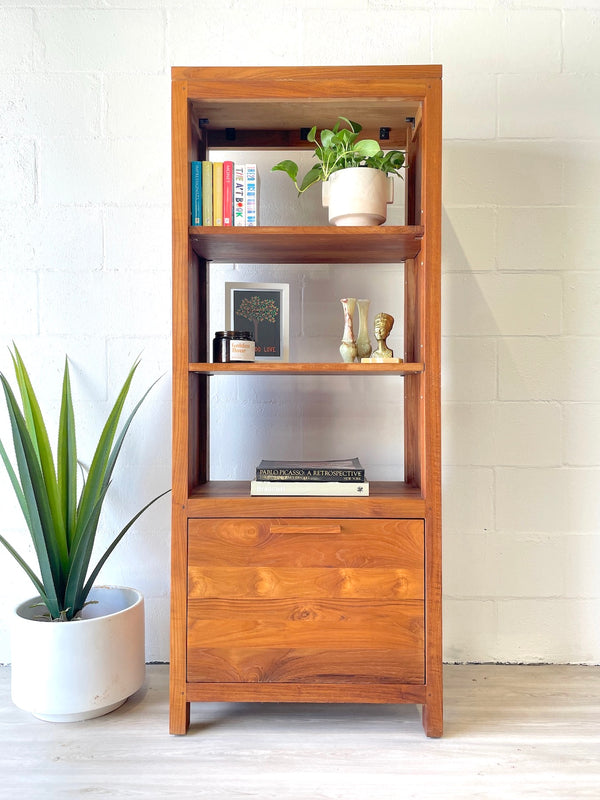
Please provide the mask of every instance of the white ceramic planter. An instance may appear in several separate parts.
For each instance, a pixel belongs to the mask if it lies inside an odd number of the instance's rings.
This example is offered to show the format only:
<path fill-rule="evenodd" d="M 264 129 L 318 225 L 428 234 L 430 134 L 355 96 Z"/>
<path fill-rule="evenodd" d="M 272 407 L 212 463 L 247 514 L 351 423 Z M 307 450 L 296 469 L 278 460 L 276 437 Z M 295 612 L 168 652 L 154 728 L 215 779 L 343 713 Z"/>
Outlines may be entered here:
<path fill-rule="evenodd" d="M 322 186 L 322 205 L 328 209 L 330 223 L 337 226 L 352 226 L 379 225 L 387 220 L 387 204 L 393 202 L 394 190 L 393 179 L 380 170 L 364 167 L 351 167 L 334 172 Z"/>
<path fill-rule="evenodd" d="M 85 607 L 79 620 L 67 622 L 53 622 L 36 619 L 44 609 L 31 607 L 41 598 L 34 598 L 18 605 L 13 616 L 11 644 L 12 662 L 11 672 L 12 696 L 14 704 L 44 720 L 62 722 L 79 721 L 103 715 L 115 709 L 142 686 L 145 674 L 144 603 L 142 594 L 132 588 L 115 586 L 99 586 L 92 589 L 88 599 L 96 602 Z"/>

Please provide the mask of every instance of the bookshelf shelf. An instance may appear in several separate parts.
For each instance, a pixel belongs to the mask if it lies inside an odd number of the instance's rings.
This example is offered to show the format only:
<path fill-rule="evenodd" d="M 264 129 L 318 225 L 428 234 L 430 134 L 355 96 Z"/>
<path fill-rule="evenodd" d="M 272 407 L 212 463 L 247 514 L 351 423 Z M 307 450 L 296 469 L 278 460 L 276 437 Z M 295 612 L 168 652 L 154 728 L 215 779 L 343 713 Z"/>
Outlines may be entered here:
<path fill-rule="evenodd" d="M 212 227 L 190 227 L 190 242 L 196 254 L 205 260 L 242 263 L 362 263 L 394 263 L 417 257 L 420 250 L 423 233 L 423 226 L 357 227 L 273 227 L 240 228 Z"/>
<path fill-rule="evenodd" d="M 170 732 L 183 735 L 190 726 L 190 702 L 260 701 L 287 702 L 401 702 L 422 704 L 424 732 L 433 737 L 442 735 L 440 363 L 441 179 L 441 67 L 431 66 L 172 68 L 173 356 L 173 458 L 171 574 Z M 213 150 L 304 149 L 301 130 L 304 126 L 330 127 L 340 115 L 360 121 L 366 137 L 375 139 L 384 125 L 392 131 L 384 147 L 406 150 L 404 226 L 357 227 L 313 226 L 191 227 L 191 162 L 207 160 Z M 309 264 L 335 265 L 335 279 L 372 265 L 385 263 L 389 279 L 404 287 L 403 364 L 290 363 L 286 362 L 209 363 L 211 279 L 221 271 L 214 264 L 276 265 L 288 274 Z M 379 429 L 344 430 L 343 437 L 370 436 L 375 463 L 386 464 L 387 481 L 369 480 L 369 496 L 251 496 L 249 480 L 211 480 L 211 446 L 229 420 L 215 409 L 224 386 L 217 377 L 251 375 L 255 380 L 235 382 L 235 401 L 245 408 L 244 421 L 269 434 L 267 417 L 253 418 L 257 404 L 245 403 L 247 389 L 262 397 L 269 376 L 285 376 L 296 391 L 302 376 L 312 376 L 320 396 L 301 420 L 308 436 L 317 436 L 320 402 L 336 401 L 349 387 L 331 376 L 362 377 L 357 386 L 376 398 L 378 387 L 386 390 L 386 404 L 399 407 Z M 373 381 L 376 376 L 395 376 L 403 381 Z M 235 466 L 235 443 L 226 454 Z"/>
<path fill-rule="evenodd" d="M 278 363 L 256 362 L 254 363 L 192 363 L 189 367 L 190 372 L 211 375 L 236 374 L 259 375 L 352 375 L 393 375 L 398 376 L 422 373 L 424 369 L 424 363 L 407 363 L 387 365 L 383 363 L 370 364 L 322 363 Z"/>
<path fill-rule="evenodd" d="M 309 498 L 311 505 L 318 509 L 320 516 L 328 518 L 339 518 L 343 517 L 360 518 L 386 517 L 395 518 L 422 518 L 425 510 L 425 503 L 419 488 L 410 486 L 403 482 L 386 482 L 370 481 L 370 496 L 363 498 L 333 497 L 322 496 Z M 271 517 L 279 516 L 292 517 L 305 516 L 305 506 L 299 505 L 295 497 L 250 497 L 250 481 L 210 481 L 193 488 L 190 492 L 188 503 L 188 512 L 194 516 L 212 516 L 226 501 L 232 516 Z"/>

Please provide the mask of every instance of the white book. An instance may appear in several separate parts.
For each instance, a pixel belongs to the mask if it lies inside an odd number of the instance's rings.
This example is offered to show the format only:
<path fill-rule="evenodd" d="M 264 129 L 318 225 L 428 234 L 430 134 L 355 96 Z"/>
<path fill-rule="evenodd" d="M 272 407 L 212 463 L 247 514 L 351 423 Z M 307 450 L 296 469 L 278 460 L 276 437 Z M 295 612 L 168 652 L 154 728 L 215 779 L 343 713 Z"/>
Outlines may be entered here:
<path fill-rule="evenodd" d="M 234 167 L 234 226 L 246 226 L 246 208 L 245 195 L 246 191 L 245 180 L 245 176 L 246 170 L 245 165 L 238 164 L 236 163 Z"/>
<path fill-rule="evenodd" d="M 292 481 L 264 481 L 252 480 L 250 491 L 251 496 L 353 496 L 362 497 L 369 496 L 369 482 L 344 482 Z"/>
<path fill-rule="evenodd" d="M 256 164 L 249 164 L 245 166 L 245 216 L 245 224 L 250 227 L 258 226 L 258 176 Z"/>

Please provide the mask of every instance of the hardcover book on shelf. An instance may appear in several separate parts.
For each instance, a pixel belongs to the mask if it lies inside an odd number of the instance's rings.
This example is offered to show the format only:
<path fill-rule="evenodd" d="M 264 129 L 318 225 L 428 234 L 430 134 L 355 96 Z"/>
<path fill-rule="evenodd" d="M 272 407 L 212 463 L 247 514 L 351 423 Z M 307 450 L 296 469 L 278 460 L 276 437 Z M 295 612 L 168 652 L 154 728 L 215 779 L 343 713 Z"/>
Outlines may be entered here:
<path fill-rule="evenodd" d="M 191 178 L 190 182 L 191 190 L 191 201 L 190 205 L 191 213 L 191 226 L 202 226 L 202 161 L 192 161 L 190 166 L 191 170 Z"/>
<path fill-rule="evenodd" d="M 213 162 L 213 226 L 223 226 L 223 162 Z"/>
<path fill-rule="evenodd" d="M 365 481 L 314 481 L 310 480 L 290 481 L 286 480 L 280 481 L 271 481 L 255 480 L 251 482 L 250 492 L 251 496 L 325 496 L 364 497 L 369 496 L 369 483 Z"/>
<path fill-rule="evenodd" d="M 263 482 L 283 482 L 287 481 L 306 482 L 343 482 L 356 483 L 365 481 L 365 471 L 358 458 L 322 461 L 282 461 L 262 460 L 256 470 L 256 480 Z"/>
<path fill-rule="evenodd" d="M 233 209 L 234 175 L 234 163 L 231 161 L 225 161 L 223 164 L 223 226 L 233 226 Z"/>
<path fill-rule="evenodd" d="M 253 227 L 258 225 L 258 176 L 256 164 L 247 164 L 245 168 L 245 222 L 246 226 Z"/>
<path fill-rule="evenodd" d="M 236 226 L 246 226 L 245 211 L 245 165 L 239 164 L 234 164 L 234 220 L 233 224 Z"/>
<path fill-rule="evenodd" d="M 202 162 L 202 224 L 205 226 L 213 226 L 213 171 L 212 162 L 206 160 Z"/>

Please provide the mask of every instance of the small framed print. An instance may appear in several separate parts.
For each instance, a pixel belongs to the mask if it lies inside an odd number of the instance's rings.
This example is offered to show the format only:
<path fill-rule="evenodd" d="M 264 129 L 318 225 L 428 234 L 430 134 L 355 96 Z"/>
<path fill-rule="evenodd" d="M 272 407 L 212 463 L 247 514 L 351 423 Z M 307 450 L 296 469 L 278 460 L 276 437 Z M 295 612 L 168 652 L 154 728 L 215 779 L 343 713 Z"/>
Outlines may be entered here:
<path fill-rule="evenodd" d="M 225 307 L 226 317 L 226 326 L 231 330 L 247 330 L 254 334 L 256 361 L 289 361 L 289 284 L 247 283 L 227 283 L 225 285 L 226 297 Z"/>

